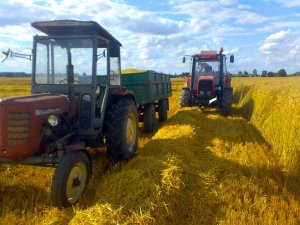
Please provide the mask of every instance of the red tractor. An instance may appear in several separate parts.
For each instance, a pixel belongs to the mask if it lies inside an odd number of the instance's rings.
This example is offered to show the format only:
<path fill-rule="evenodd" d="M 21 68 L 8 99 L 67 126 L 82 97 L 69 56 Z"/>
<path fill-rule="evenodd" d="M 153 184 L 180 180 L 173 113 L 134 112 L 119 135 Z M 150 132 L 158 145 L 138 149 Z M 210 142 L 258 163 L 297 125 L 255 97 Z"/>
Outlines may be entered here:
<path fill-rule="evenodd" d="M 25 58 L 32 60 L 32 94 L 24 96 L 0 98 L 0 163 L 56 167 L 51 187 L 51 198 L 53 205 L 60 207 L 69 207 L 76 204 L 85 189 L 92 171 L 92 155 L 99 149 L 106 148 L 108 156 L 114 161 L 128 160 L 134 157 L 136 152 L 139 132 L 138 123 L 143 121 L 146 133 L 156 131 L 156 111 L 160 121 L 166 121 L 169 104 L 168 98 L 172 93 L 171 82 L 169 76 L 151 71 L 135 74 L 121 76 L 121 58 L 120 51 L 121 43 L 100 25 L 92 21 L 56 20 L 31 23 L 33 27 L 47 35 L 34 35 L 32 55 L 19 54 L 11 51 L 3 52 L 6 57 L 11 56 Z"/>
<path fill-rule="evenodd" d="M 196 54 L 191 56 L 191 73 L 186 74 L 186 87 L 183 87 L 181 92 L 180 99 L 180 107 L 195 106 L 193 105 L 209 107 L 207 106 L 219 107 L 221 111 L 221 114 L 226 116 L 231 114 L 232 98 L 233 90 L 231 86 L 231 77 L 227 74 L 226 65 L 226 57 L 223 53 L 223 48 L 221 48 L 219 54 L 215 51 L 201 51 L 200 54 Z M 234 57 L 232 54 L 230 57 L 230 62 L 233 63 L 234 61 Z M 183 58 L 183 63 L 185 63 L 186 57 Z"/>

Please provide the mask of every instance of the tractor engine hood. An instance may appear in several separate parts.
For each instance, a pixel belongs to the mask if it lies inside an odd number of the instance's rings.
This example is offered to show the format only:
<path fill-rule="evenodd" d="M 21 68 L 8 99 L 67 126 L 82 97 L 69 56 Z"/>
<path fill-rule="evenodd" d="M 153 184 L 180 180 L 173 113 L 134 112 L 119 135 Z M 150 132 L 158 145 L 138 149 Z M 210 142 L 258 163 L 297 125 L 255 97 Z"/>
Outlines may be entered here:
<path fill-rule="evenodd" d="M 31 156 L 39 150 L 43 123 L 47 119 L 49 115 L 68 113 L 70 110 L 70 104 L 66 96 L 54 94 L 33 94 L 33 95 L 14 97 L 4 98 L 0 99 L 0 158 L 23 158 L 29 156 Z"/>
<path fill-rule="evenodd" d="M 19 96 L 15 97 L 1 98 L 0 101 L 1 108 L 3 107 L 11 109 L 15 109 L 16 112 L 27 111 L 31 111 L 34 115 L 39 116 L 43 116 L 43 115 L 63 113 L 67 112 L 69 109 L 69 103 L 66 96 L 54 94 L 34 94 L 26 96 Z"/>
<path fill-rule="evenodd" d="M 214 80 L 214 77 L 212 76 L 201 75 L 199 78 L 199 80 Z"/>

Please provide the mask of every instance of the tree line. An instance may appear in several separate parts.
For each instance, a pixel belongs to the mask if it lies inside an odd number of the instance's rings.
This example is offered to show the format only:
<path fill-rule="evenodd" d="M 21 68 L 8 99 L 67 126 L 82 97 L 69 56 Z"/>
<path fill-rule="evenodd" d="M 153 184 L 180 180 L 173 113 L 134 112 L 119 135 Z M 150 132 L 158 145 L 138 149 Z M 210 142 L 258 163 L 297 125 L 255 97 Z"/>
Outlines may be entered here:
<path fill-rule="evenodd" d="M 288 76 L 285 70 L 286 69 L 281 69 L 276 72 L 269 71 L 265 70 L 262 70 L 260 74 L 258 73 L 257 69 L 253 69 L 252 73 L 251 74 L 246 71 L 239 71 L 236 75 L 232 74 L 233 76 L 246 77 L 252 76 L 253 77 L 258 77 L 256 76 L 263 77 L 286 77 Z"/>

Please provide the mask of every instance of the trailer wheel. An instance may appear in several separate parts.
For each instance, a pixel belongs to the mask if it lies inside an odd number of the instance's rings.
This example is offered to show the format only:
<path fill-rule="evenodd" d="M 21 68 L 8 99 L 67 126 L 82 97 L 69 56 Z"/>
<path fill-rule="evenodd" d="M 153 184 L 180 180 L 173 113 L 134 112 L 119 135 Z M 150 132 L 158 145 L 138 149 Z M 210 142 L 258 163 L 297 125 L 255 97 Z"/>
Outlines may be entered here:
<path fill-rule="evenodd" d="M 163 122 L 167 120 L 168 108 L 168 99 L 166 98 L 164 99 L 162 99 L 158 101 L 158 113 L 159 119 L 162 123 Z"/>
<path fill-rule="evenodd" d="M 192 97 L 191 92 L 189 89 L 185 88 L 181 90 L 180 99 L 180 107 L 186 107 L 191 106 L 191 101 Z"/>
<path fill-rule="evenodd" d="M 132 99 L 125 98 L 121 98 L 118 102 L 114 103 L 107 112 L 105 120 L 105 135 L 107 139 L 108 147 L 108 154 L 114 161 L 125 160 L 131 159 L 135 154 L 137 149 L 138 133 L 138 115 L 136 106 Z"/>
<path fill-rule="evenodd" d="M 222 94 L 221 107 L 221 114 L 225 116 L 231 115 L 232 108 L 232 104 L 233 92 L 232 88 L 227 88 L 229 89 L 224 89 Z"/>
<path fill-rule="evenodd" d="M 156 117 L 155 106 L 152 104 L 147 104 L 146 106 L 145 104 L 143 120 L 144 120 L 144 131 L 148 133 L 152 133 L 156 131 L 157 129 L 157 122 Z"/>
<path fill-rule="evenodd" d="M 85 153 L 78 151 L 69 153 L 64 156 L 59 163 L 54 175 L 51 187 L 51 196 L 52 204 L 57 207 L 69 207 L 75 204 L 79 199 L 83 193 L 89 180 L 90 172 L 90 161 L 88 157 Z"/>

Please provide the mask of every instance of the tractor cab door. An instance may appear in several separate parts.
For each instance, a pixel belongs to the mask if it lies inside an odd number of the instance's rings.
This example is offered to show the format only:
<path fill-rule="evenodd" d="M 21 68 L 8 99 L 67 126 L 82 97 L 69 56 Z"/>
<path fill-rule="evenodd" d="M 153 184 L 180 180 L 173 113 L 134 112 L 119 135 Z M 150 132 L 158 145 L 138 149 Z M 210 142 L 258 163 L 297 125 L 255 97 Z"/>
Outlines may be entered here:
<path fill-rule="evenodd" d="M 95 124 L 96 92 L 97 88 L 96 83 L 96 63 L 97 51 L 96 47 L 98 38 L 94 36 L 75 36 L 35 36 L 34 41 L 33 74 L 32 93 L 43 93 L 47 92 L 66 95 L 74 108 L 70 110 L 78 109 L 79 131 L 79 135 L 93 135 L 95 132 Z M 107 47 L 107 41 L 105 40 L 106 45 Z"/>
<path fill-rule="evenodd" d="M 96 88 L 95 121 L 95 128 L 96 132 L 101 133 L 102 131 L 102 124 L 103 126 L 105 112 L 109 95 L 109 90 L 111 86 L 121 86 L 121 77 L 120 54 L 120 45 L 117 41 L 112 40 L 108 42 L 104 45 L 99 37 L 98 43 L 96 47 L 97 51 L 96 58 Z"/>

